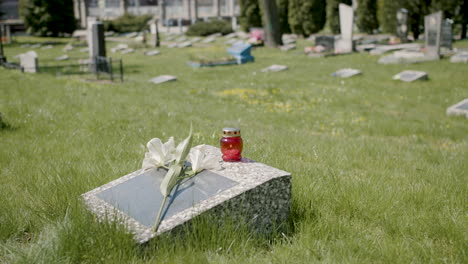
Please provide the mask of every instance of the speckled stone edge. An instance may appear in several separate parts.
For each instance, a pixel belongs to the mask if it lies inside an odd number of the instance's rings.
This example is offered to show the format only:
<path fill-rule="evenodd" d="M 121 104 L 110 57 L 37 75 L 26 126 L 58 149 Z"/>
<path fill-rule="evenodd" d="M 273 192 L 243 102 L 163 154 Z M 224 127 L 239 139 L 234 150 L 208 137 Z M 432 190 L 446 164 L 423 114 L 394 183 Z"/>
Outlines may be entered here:
<path fill-rule="evenodd" d="M 125 225 L 134 234 L 135 240 L 139 243 L 144 243 L 158 235 L 169 231 L 189 221 L 199 215 L 214 208 L 221 210 L 228 208 L 243 208 L 244 212 L 247 207 L 253 216 L 252 224 L 258 230 L 264 229 L 267 230 L 271 228 L 266 224 L 275 225 L 279 222 L 284 221 L 289 215 L 291 195 L 291 177 L 290 173 L 244 158 L 242 162 L 231 163 L 219 161 L 224 169 L 213 172 L 240 183 L 229 189 L 223 191 L 214 196 L 176 214 L 161 222 L 158 232 L 154 232 L 134 219 L 96 196 L 99 193 L 140 175 L 144 170 L 139 170 L 124 176 L 81 195 L 90 211 L 96 214 L 100 220 L 107 220 L 118 221 Z M 210 146 L 209 151 L 219 156 L 219 149 Z M 257 208 L 258 204 L 263 204 L 266 208 L 260 207 Z M 230 199 L 229 203 L 224 203 Z M 275 208 L 279 210 L 270 209 Z"/>
<path fill-rule="evenodd" d="M 468 98 L 467 98 L 458 103 L 447 108 L 446 113 L 448 115 L 464 115 L 467 119 L 468 117 L 468 110 L 458 109 L 456 108 L 463 104 L 468 103 Z"/>

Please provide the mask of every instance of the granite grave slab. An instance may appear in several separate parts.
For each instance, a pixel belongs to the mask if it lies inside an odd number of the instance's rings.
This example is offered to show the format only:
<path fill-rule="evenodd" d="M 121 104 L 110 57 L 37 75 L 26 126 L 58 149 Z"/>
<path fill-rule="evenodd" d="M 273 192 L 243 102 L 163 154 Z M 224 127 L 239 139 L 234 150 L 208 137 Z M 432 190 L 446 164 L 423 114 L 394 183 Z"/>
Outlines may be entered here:
<path fill-rule="evenodd" d="M 70 58 L 69 56 L 65 54 L 66 55 L 62 55 L 55 58 L 56 61 L 64 61 L 69 59 Z"/>
<path fill-rule="evenodd" d="M 186 180 L 174 189 L 164 210 L 163 218 L 157 232 L 153 232 L 152 228 L 162 199 L 159 187 L 165 173 L 164 169 L 139 170 L 117 179 L 82 195 L 84 201 L 88 208 L 100 218 L 104 220 L 111 219 L 117 219 L 126 225 L 138 243 L 145 243 L 157 236 L 164 233 L 172 234 L 182 230 L 190 225 L 193 219 L 201 215 L 211 216 L 221 222 L 224 216 L 233 217 L 238 221 L 245 221 L 252 230 L 259 233 L 269 233 L 283 224 L 289 218 L 291 203 L 291 177 L 290 173 L 244 158 L 241 162 L 229 163 L 218 159 L 223 169 L 216 171 L 206 171 Z M 209 147 L 210 152 L 219 154 L 219 148 Z"/>
<path fill-rule="evenodd" d="M 185 42 L 180 43 L 176 46 L 179 48 L 183 48 L 190 47 L 192 46 L 192 43 L 189 41 L 187 41 Z"/>
<path fill-rule="evenodd" d="M 428 79 L 428 75 L 427 73 L 422 71 L 407 70 L 402 72 L 401 72 L 394 76 L 393 77 L 394 80 L 400 80 L 406 82 L 412 82 L 418 80 L 426 80 Z"/>
<path fill-rule="evenodd" d="M 284 71 L 288 69 L 288 67 L 284 65 L 279 65 L 273 64 L 275 65 L 272 65 L 261 70 L 261 72 L 275 72 Z"/>
<path fill-rule="evenodd" d="M 447 108 L 446 113 L 447 115 L 464 116 L 467 118 L 468 118 L 468 98 L 467 98 L 458 103 Z"/>
<path fill-rule="evenodd" d="M 174 76 L 168 75 L 162 75 L 151 79 L 150 82 L 154 83 L 155 84 L 159 84 L 163 83 L 177 80 L 178 79 Z"/>
<path fill-rule="evenodd" d="M 148 56 L 152 56 L 160 54 L 160 51 L 158 50 L 153 50 L 145 52 L 145 55 Z"/>
<path fill-rule="evenodd" d="M 455 63 L 468 63 L 468 51 L 463 51 L 455 54 L 450 58 L 450 62 Z"/>
<path fill-rule="evenodd" d="M 22 68 L 23 66 L 24 72 L 32 73 L 36 73 L 38 70 L 38 57 L 36 52 L 34 51 L 29 51 L 25 53 L 20 55 L 20 64 Z"/>
<path fill-rule="evenodd" d="M 127 54 L 134 53 L 135 51 L 135 49 L 131 48 L 127 48 L 120 51 L 122 52 L 119 53 L 123 54 Z"/>
<path fill-rule="evenodd" d="M 345 69 L 341 69 L 333 73 L 332 76 L 337 77 L 344 78 L 348 78 L 353 76 L 362 74 L 363 73 L 359 70 L 350 68 L 343 68 Z"/>

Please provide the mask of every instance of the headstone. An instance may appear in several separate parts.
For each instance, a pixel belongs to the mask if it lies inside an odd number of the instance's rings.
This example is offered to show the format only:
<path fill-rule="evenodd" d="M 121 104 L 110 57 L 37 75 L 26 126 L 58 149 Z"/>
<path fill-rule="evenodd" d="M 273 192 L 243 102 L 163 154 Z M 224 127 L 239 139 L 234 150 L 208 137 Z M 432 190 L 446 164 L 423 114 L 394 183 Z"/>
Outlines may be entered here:
<path fill-rule="evenodd" d="M 348 68 L 343 68 L 345 69 L 337 70 L 339 71 L 333 73 L 332 76 L 336 77 L 347 78 L 357 75 L 362 74 L 362 72 L 360 70 Z"/>
<path fill-rule="evenodd" d="M 335 53 L 351 53 L 353 50 L 353 30 L 354 12 L 351 6 L 339 3 L 339 8 L 340 26 L 341 34 L 340 38 L 336 40 L 335 45 Z"/>
<path fill-rule="evenodd" d="M 441 48 L 445 48 L 449 50 L 453 49 L 452 48 L 453 34 L 452 30 L 452 26 L 453 22 L 451 20 L 447 19 L 443 20 L 441 28 L 441 45 L 440 43 Z"/>
<path fill-rule="evenodd" d="M 32 46 L 29 44 L 23 44 L 19 47 L 24 48 L 29 48 Z"/>
<path fill-rule="evenodd" d="M 394 80 L 400 80 L 406 82 L 412 82 L 418 80 L 426 80 L 428 79 L 428 75 L 426 72 L 420 71 L 407 70 L 402 72 L 401 72 L 394 76 L 393 77 Z"/>
<path fill-rule="evenodd" d="M 397 15 L 396 13 L 397 21 L 397 28 L 396 33 L 398 38 L 400 38 L 401 42 L 407 42 L 408 40 L 408 10 L 403 8 L 397 10 Z"/>
<path fill-rule="evenodd" d="M 45 50 L 50 49 L 54 48 L 53 47 L 53 45 L 45 45 L 47 46 L 43 46 L 41 49 Z"/>
<path fill-rule="evenodd" d="M 296 49 L 296 45 L 294 44 L 285 44 L 287 45 L 280 46 L 280 50 L 283 51 L 287 51 Z"/>
<path fill-rule="evenodd" d="M 315 45 L 318 46 L 320 46 L 319 45 L 324 47 L 326 51 L 333 50 L 334 50 L 335 46 L 335 37 L 333 36 L 316 36 L 315 39 Z"/>
<path fill-rule="evenodd" d="M 158 50 L 153 50 L 145 52 L 145 55 L 148 56 L 152 56 L 160 54 L 160 51 Z"/>
<path fill-rule="evenodd" d="M 192 46 L 192 43 L 189 41 L 185 41 L 187 42 L 180 43 L 178 44 L 178 48 L 183 48 Z"/>
<path fill-rule="evenodd" d="M 458 53 L 457 53 L 450 58 L 450 62 L 455 63 L 468 63 L 468 51 L 463 51 Z"/>
<path fill-rule="evenodd" d="M 135 49 L 131 48 L 127 48 L 122 50 L 121 49 L 121 54 L 129 54 L 135 52 Z"/>
<path fill-rule="evenodd" d="M 73 45 L 69 44 L 67 44 L 63 49 L 64 52 L 67 52 L 73 50 Z"/>
<path fill-rule="evenodd" d="M 200 37 L 196 37 L 189 40 L 193 43 L 198 42 L 202 39 Z"/>
<path fill-rule="evenodd" d="M 404 49 L 407 50 L 421 51 L 421 45 L 416 43 L 405 43 L 407 44 L 389 45 L 378 45 L 372 50 L 370 52 L 371 55 L 381 55 L 387 52 Z"/>
<path fill-rule="evenodd" d="M 254 61 L 254 57 L 251 54 L 251 45 L 247 43 L 239 42 L 237 43 L 236 43 L 228 49 L 228 53 L 238 60 L 238 64 L 243 64 L 247 62 Z"/>
<path fill-rule="evenodd" d="M 296 39 L 289 37 L 285 37 L 285 35 L 282 36 L 282 41 L 283 45 L 286 45 L 296 43 Z"/>
<path fill-rule="evenodd" d="M 84 53 L 88 53 L 89 52 L 89 48 L 83 48 L 79 50 L 81 51 L 79 52 Z"/>
<path fill-rule="evenodd" d="M 229 39 L 237 37 L 237 35 L 234 31 L 233 33 L 228 34 L 224 36 L 224 38 Z"/>
<path fill-rule="evenodd" d="M 464 99 L 464 100 L 456 104 L 449 107 L 446 111 L 447 115 L 461 115 L 466 117 L 467 119 L 468 117 L 468 99 Z"/>
<path fill-rule="evenodd" d="M 442 11 L 438 11 L 440 12 L 435 13 L 425 16 L 424 20 L 425 30 L 425 43 L 426 53 L 430 56 L 439 56 L 440 54 L 441 35 L 442 23 Z"/>
<path fill-rule="evenodd" d="M 36 52 L 34 51 L 30 51 L 26 53 L 20 55 L 20 66 L 24 68 L 24 72 L 35 73 L 38 71 L 38 57 Z"/>
<path fill-rule="evenodd" d="M 183 36 L 181 37 L 180 37 L 174 41 L 178 42 L 183 42 L 187 41 L 187 37 Z"/>
<path fill-rule="evenodd" d="M 112 48 L 111 47 L 111 52 L 114 53 L 119 51 L 124 50 L 129 48 L 128 44 L 118 44 L 118 45 Z"/>
<path fill-rule="evenodd" d="M 34 49 L 35 48 L 40 48 L 41 46 L 41 44 L 34 44 L 29 47 Z"/>
<path fill-rule="evenodd" d="M 191 225 L 192 220 L 199 215 L 210 217 L 214 220 L 213 224 L 222 226 L 222 221 L 226 219 L 233 219 L 237 222 L 246 222 L 251 230 L 260 234 L 268 234 L 281 227 L 289 219 L 291 204 L 291 174 L 287 172 L 244 158 L 241 162 L 227 162 L 219 161 L 223 169 L 216 171 L 206 170 L 184 181 L 172 191 L 164 208 L 162 220 L 157 232 L 153 232 L 152 227 L 155 222 L 163 198 L 159 187 L 166 171 L 162 169 L 140 170 L 122 177 L 97 188 L 82 195 L 84 201 L 89 209 L 102 220 L 121 219 L 134 235 L 134 239 L 139 243 L 145 243 L 163 233 L 174 234 Z M 218 148 L 210 147 L 210 151 L 219 152 Z"/>
<path fill-rule="evenodd" d="M 70 59 L 69 58 L 69 56 L 67 55 L 62 55 L 55 58 L 56 61 L 62 61 Z"/>
<path fill-rule="evenodd" d="M 124 37 L 129 38 L 134 38 L 138 36 L 138 32 L 131 32 L 125 35 L 127 36 Z"/>
<path fill-rule="evenodd" d="M 151 82 L 155 84 L 159 84 L 171 81 L 175 81 L 177 78 L 175 76 L 167 75 L 162 75 L 151 79 L 150 82 Z"/>
<path fill-rule="evenodd" d="M 203 40 L 201 42 L 206 44 L 214 42 L 216 39 L 215 37 L 208 37 Z"/>
<path fill-rule="evenodd" d="M 273 64 L 275 65 L 272 65 L 268 67 L 261 70 L 261 72 L 276 72 L 283 71 L 288 69 L 288 67 L 283 65 L 279 65 Z"/>
<path fill-rule="evenodd" d="M 102 57 L 106 57 L 105 43 L 104 32 L 104 27 L 103 23 L 99 21 L 96 21 L 91 24 L 91 31 L 89 45 L 90 58 L 93 58 L 97 56 Z"/>

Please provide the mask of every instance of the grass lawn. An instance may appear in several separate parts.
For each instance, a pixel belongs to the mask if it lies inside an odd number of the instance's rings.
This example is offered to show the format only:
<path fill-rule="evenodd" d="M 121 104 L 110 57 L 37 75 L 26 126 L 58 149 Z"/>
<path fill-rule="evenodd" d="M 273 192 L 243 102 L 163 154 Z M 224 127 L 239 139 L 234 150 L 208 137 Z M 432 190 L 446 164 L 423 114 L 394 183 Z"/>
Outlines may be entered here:
<path fill-rule="evenodd" d="M 284 52 L 266 48 L 253 49 L 256 62 L 243 65 L 194 69 L 185 64 L 196 53 L 220 52 L 224 40 L 218 40 L 218 49 L 203 48 L 171 49 L 162 47 L 160 56 L 146 57 L 140 49 L 132 54 L 107 53 L 114 58 L 123 58 L 126 82 L 113 84 L 81 81 L 81 76 L 59 75 L 47 73 L 25 74 L 12 70 L 0 69 L 0 109 L 5 123 L 0 132 L 0 263 L 314 263 L 468 263 L 468 118 L 445 116 L 446 108 L 468 97 L 468 64 L 452 64 L 447 60 L 411 65 L 379 65 L 375 56 L 360 54 L 314 59 L 299 53 L 308 42 L 301 40 L 297 51 Z M 174 135 L 177 142 L 186 137 L 191 121 L 195 127 L 194 145 L 203 144 L 218 145 L 221 128 L 227 126 L 241 126 L 245 146 L 244 156 L 290 172 L 293 176 L 293 202 L 290 231 L 266 239 L 257 237 L 244 228 L 214 228 L 201 220 L 186 239 L 162 237 L 146 247 L 138 247 L 122 226 L 98 222 L 87 212 L 79 198 L 81 194 L 140 168 L 144 155 L 146 142 L 155 136 L 165 140 Z M 392 80 L 392 76 L 406 69 L 427 71 L 430 79 L 423 82 L 405 83 Z M 62 49 L 68 40 L 61 39 L 64 43 L 48 50 L 37 49 L 40 64 L 59 64 L 52 59 L 62 54 Z M 4 47 L 8 59 L 30 49 L 20 47 L 21 43 L 51 40 L 18 37 L 16 43 Z M 330 73 L 346 66 L 363 70 L 363 75 L 347 79 L 333 78 Z M 155 85 L 148 82 L 150 78 L 164 74 L 177 75 L 177 82 Z M 288 65 L 289 70 L 277 73 L 260 73 L 261 69 L 272 64 Z M 76 49 L 68 53 L 73 61 L 87 56 Z M 455 43 L 459 47 L 468 47 L 466 41 Z M 117 44 L 108 42 L 109 49 Z"/>

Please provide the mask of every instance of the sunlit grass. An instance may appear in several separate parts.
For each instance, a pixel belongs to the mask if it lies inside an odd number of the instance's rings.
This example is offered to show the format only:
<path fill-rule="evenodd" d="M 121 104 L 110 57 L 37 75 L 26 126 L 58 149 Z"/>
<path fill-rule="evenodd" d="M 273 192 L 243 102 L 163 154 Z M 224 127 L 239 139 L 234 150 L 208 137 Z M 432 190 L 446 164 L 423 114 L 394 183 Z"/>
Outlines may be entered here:
<path fill-rule="evenodd" d="M 301 55 L 302 47 L 312 44 L 301 39 L 297 50 L 286 52 L 264 48 L 254 49 L 255 62 L 243 65 L 193 69 L 185 64 L 193 55 L 211 53 L 210 48 L 196 47 L 181 49 L 160 48 L 161 55 L 146 57 L 141 48 L 132 54 L 107 53 L 112 57 L 124 59 L 125 82 L 110 84 L 82 81 L 80 76 L 45 74 L 22 74 L 16 71 L 0 69 L 0 108 L 5 124 L 0 133 L 0 262 L 45 263 L 69 262 L 100 263 L 192 263 L 299 263 L 322 262 L 383 263 L 434 262 L 466 263 L 468 259 L 467 181 L 468 161 L 468 120 L 462 117 L 446 117 L 445 111 L 447 107 L 468 97 L 467 64 L 451 64 L 448 60 L 412 65 L 379 65 L 375 56 L 363 54 L 314 59 Z M 269 238 L 258 238 L 244 229 L 235 227 L 217 228 L 201 220 L 187 238 L 162 238 L 146 247 L 137 247 L 122 226 L 97 222 L 84 208 L 79 198 L 80 194 L 140 168 L 146 142 L 155 136 L 166 140 L 173 135 L 179 141 L 186 136 L 191 122 L 194 126 L 194 144 L 218 145 L 221 127 L 241 126 L 245 145 L 244 156 L 293 173 L 292 231 Z M 421 70 L 429 73 L 429 81 L 404 83 L 391 80 L 394 74 L 407 69 Z M 40 62 L 54 64 L 69 39 L 58 39 L 63 43 L 50 50 L 37 49 Z M 30 49 L 20 47 L 20 43 L 42 41 L 36 38 L 17 38 L 17 43 L 5 47 L 7 59 Z M 363 75 L 348 79 L 338 79 L 331 76 L 334 71 L 348 67 L 362 69 Z M 150 78 L 168 73 L 178 77 L 177 82 L 155 85 L 148 82 Z M 277 73 L 261 73 L 261 69 L 272 64 L 288 65 L 289 70 Z M 88 55 L 75 48 L 70 54 L 72 64 Z M 213 54 L 219 54 L 224 41 L 220 40 Z M 460 47 L 468 46 L 466 41 L 455 43 Z"/>

